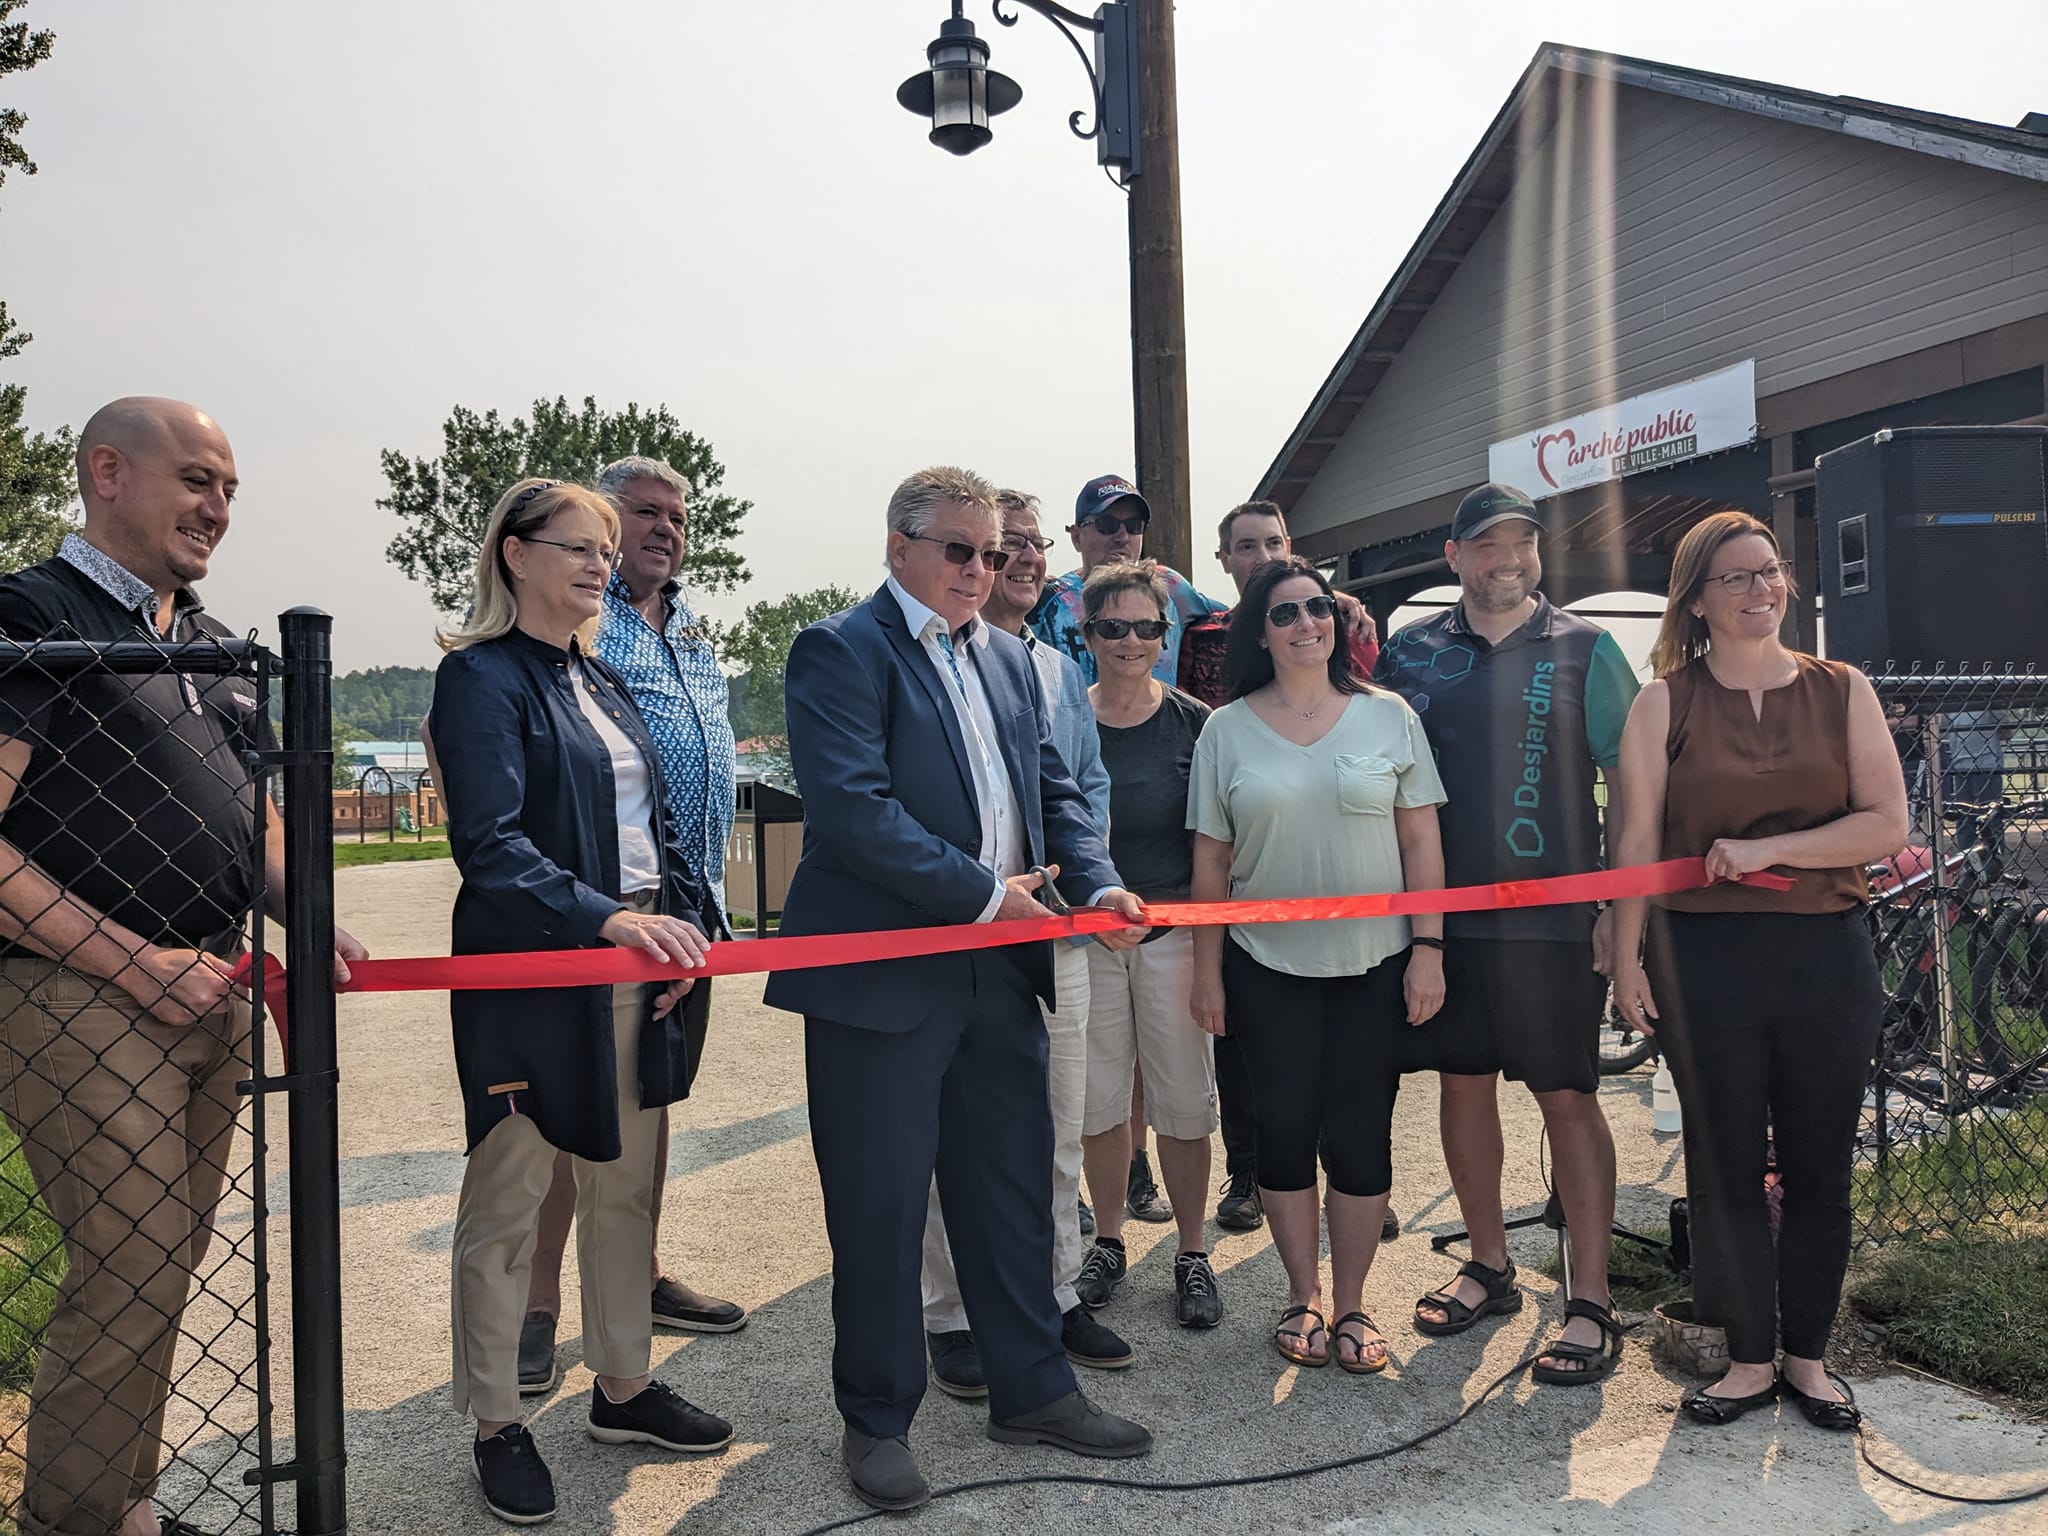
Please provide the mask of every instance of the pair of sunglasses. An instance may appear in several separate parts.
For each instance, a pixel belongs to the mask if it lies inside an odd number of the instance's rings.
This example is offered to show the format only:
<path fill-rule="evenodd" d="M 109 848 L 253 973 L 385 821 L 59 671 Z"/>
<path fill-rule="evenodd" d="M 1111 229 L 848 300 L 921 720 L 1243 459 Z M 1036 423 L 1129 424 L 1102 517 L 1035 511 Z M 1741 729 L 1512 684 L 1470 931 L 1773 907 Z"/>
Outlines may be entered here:
<path fill-rule="evenodd" d="M 910 534 L 905 536 L 916 541 L 929 542 L 941 545 L 943 557 L 949 564 L 963 568 L 978 555 L 991 573 L 998 573 L 1003 570 L 1011 557 L 1008 551 L 1000 549 L 990 550 L 961 542 L 944 540 L 923 534 Z"/>
<path fill-rule="evenodd" d="M 1085 631 L 1105 640 L 1118 641 L 1133 633 L 1141 640 L 1150 642 L 1161 639 L 1169 627 L 1166 621 L 1149 619 L 1129 620 L 1110 618 L 1100 618 L 1086 622 Z"/>
<path fill-rule="evenodd" d="M 1336 605 L 1332 598 L 1325 595 L 1318 595 L 1303 601 L 1286 601 L 1275 604 L 1267 610 L 1266 619 L 1273 627 L 1284 629 L 1295 627 L 1304 609 L 1312 620 L 1322 620 L 1332 618 Z"/>
<path fill-rule="evenodd" d="M 1140 515 L 1121 518 L 1109 513 L 1103 513 L 1075 527 L 1092 526 L 1098 534 L 1107 537 L 1115 535 L 1119 529 L 1132 536 L 1142 535 L 1149 523 L 1149 515 Z"/>

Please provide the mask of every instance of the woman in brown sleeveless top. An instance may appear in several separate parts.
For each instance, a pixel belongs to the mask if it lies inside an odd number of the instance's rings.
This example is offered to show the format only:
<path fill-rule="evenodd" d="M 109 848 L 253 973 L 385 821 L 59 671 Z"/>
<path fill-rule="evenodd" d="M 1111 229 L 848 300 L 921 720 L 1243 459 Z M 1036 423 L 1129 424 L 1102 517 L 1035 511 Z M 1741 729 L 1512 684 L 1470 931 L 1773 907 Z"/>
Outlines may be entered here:
<path fill-rule="evenodd" d="M 1821 1361 L 1837 1308 L 1850 1245 L 1850 1176 L 1858 1120 L 1884 1004 L 1865 916 L 1864 866 L 1901 849 L 1909 829 L 1902 773 L 1882 709 L 1868 680 L 1851 666 L 1788 651 L 1778 638 L 1794 589 L 1769 528 L 1732 510 L 1706 518 L 1679 543 L 1649 683 L 1635 701 L 1621 744 L 1619 865 L 1704 856 L 1712 887 L 1617 905 L 1615 1006 L 1659 1036 L 1682 1101 L 1698 1315 L 1726 1326 L 1732 1367 L 1720 1382 L 1685 1399 L 1690 1417 L 1723 1424 L 1783 1396 L 1821 1428 L 1850 1429 L 1859 1421 L 1850 1391 Z M 1785 1193 L 1775 1250 L 1764 1188 L 1767 1136 L 1774 1142 Z M 1764 869 L 1794 878 L 1787 892 L 1736 883 Z M 1647 918 L 1655 991 L 1638 958 Z M 1774 1336 L 1782 1332 L 1784 1366 L 1774 1372 Z"/>

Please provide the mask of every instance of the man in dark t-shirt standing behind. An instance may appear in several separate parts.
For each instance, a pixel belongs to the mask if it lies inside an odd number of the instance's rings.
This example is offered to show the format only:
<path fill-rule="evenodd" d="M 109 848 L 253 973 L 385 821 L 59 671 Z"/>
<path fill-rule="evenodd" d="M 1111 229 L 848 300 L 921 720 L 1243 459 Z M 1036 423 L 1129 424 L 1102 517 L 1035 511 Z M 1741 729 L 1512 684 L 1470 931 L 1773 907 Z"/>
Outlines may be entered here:
<path fill-rule="evenodd" d="M 1553 606 L 1540 594 L 1539 517 L 1529 497 L 1509 487 L 1488 483 L 1460 502 L 1445 551 L 1462 591 L 1456 606 L 1401 630 L 1382 652 L 1375 680 L 1403 694 L 1425 726 L 1450 803 L 1441 821 L 1447 884 L 1452 887 L 1584 873 L 1603 866 L 1595 769 L 1613 770 L 1636 679 L 1610 634 Z M 1611 959 L 1608 915 L 1577 905 L 1449 915 L 1446 920 L 1446 1005 L 1415 1037 L 1410 1067 L 1440 1072 L 1442 1145 L 1474 1253 L 1455 1281 L 1416 1303 L 1415 1326 L 1429 1336 L 1455 1333 L 1522 1305 L 1506 1246 L 1501 1194 L 1503 1147 L 1496 1093 L 1497 1074 L 1524 1082 L 1536 1097 L 1550 1137 L 1558 1192 L 1573 1239 L 1572 1296 L 1562 1337 L 1534 1366 L 1538 1381 L 1585 1385 L 1611 1374 L 1621 1339 L 1610 1310 L 1607 1274 L 1615 1188 L 1614 1144 L 1597 1097 L 1597 1041 Z"/>

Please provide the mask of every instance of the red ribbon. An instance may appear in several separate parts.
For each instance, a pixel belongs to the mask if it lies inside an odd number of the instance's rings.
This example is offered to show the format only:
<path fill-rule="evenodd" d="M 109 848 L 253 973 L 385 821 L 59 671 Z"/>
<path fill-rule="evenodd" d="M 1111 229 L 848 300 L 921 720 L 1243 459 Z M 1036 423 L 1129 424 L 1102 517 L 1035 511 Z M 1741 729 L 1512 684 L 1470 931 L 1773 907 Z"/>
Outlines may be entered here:
<path fill-rule="evenodd" d="M 1108 909 L 1083 908 L 1061 917 L 828 935 L 765 938 L 710 946 L 705 965 L 689 970 L 636 949 L 603 948 L 355 961 L 341 992 L 496 990 L 665 981 L 694 977 L 748 974 L 897 959 L 1088 935 L 1129 926 L 1176 927 L 1445 914 L 1641 898 L 1702 888 L 1712 883 L 1700 857 L 1544 879 L 1434 890 L 1334 897 L 1150 905 L 1141 926 Z M 265 955 L 265 999 L 282 1035 L 284 1027 L 284 969 L 274 955 Z M 1744 877 L 1741 883 L 1763 889 L 1790 890 L 1794 881 L 1762 871 Z M 253 977 L 252 957 L 241 958 L 235 980 L 246 987 Z"/>

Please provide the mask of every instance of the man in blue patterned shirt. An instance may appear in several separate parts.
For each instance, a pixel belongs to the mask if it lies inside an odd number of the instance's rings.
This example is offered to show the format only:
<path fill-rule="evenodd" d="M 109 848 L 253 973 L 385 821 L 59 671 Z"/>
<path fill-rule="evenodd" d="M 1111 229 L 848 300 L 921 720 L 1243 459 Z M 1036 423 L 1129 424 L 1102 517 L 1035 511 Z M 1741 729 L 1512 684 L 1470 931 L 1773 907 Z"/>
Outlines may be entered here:
<path fill-rule="evenodd" d="M 619 511 L 622 528 L 620 564 L 607 589 L 595 653 L 623 676 L 656 744 L 670 808 L 685 847 L 696 852 L 690 871 L 710 895 L 701 926 L 715 938 L 729 937 L 724 908 L 725 853 L 735 817 L 735 744 L 728 713 L 728 683 L 676 579 L 686 551 L 688 483 L 672 466 L 637 455 L 605 466 L 595 483 Z M 546 1393 L 557 1379 L 553 1332 L 560 1310 L 560 1270 L 575 1202 L 574 1174 L 566 1155 L 557 1158 L 554 1180 L 542 1209 L 519 1357 L 519 1384 L 522 1395 Z M 657 1250 L 652 1259 L 652 1310 L 655 1323 L 700 1332 L 732 1332 L 745 1325 L 747 1313 L 734 1303 L 703 1294 L 664 1272 Z M 684 1002 L 692 1079 L 701 1062 L 709 1016 L 710 982 L 700 979 Z M 657 1152 L 654 1206 L 657 1240 L 669 1133 L 665 1115 Z"/>

